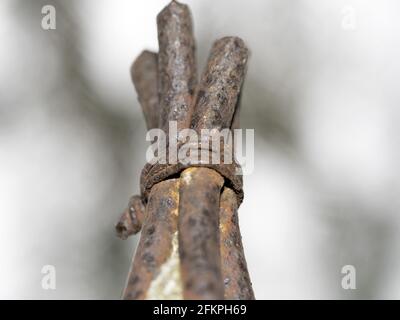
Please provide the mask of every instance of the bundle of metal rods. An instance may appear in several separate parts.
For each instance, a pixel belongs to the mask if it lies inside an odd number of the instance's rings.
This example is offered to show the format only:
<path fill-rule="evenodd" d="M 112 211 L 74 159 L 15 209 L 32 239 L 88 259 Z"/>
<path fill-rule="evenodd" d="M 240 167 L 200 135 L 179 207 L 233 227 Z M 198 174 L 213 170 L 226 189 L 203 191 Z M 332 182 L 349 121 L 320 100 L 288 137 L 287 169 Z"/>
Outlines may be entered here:
<path fill-rule="evenodd" d="M 123 295 L 123 299 L 254 299 L 242 245 L 237 211 L 243 196 L 241 180 L 234 172 L 235 166 L 212 165 L 197 166 L 176 166 L 147 164 L 142 172 L 141 185 L 142 196 L 133 196 L 116 226 L 118 235 L 124 239 L 141 230 L 141 237 L 129 273 Z M 145 118 L 148 129 L 159 128 L 167 132 L 169 121 L 176 121 L 178 130 L 189 128 L 198 132 L 202 129 L 231 129 L 236 126 L 238 116 L 236 111 L 244 78 L 248 52 L 242 40 L 236 37 L 226 37 L 218 40 L 214 43 L 204 72 L 198 84 L 195 57 L 195 44 L 190 10 L 186 5 L 173 1 L 157 15 L 159 53 L 144 51 L 135 61 L 130 71 Z"/>

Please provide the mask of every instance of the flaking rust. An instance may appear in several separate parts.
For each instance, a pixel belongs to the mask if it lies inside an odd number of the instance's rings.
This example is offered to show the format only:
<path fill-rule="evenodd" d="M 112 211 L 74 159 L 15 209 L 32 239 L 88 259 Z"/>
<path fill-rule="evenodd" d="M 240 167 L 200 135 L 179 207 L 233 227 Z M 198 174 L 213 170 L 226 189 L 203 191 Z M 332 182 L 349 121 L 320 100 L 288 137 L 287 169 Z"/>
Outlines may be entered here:
<path fill-rule="evenodd" d="M 122 215 L 116 225 L 116 230 L 117 234 L 120 238 L 124 240 L 128 238 L 129 236 L 137 233 L 141 230 L 144 219 L 144 211 L 145 209 L 140 196 L 136 195 L 131 197 L 127 208 Z"/>
<path fill-rule="evenodd" d="M 220 248 L 222 275 L 224 284 L 224 299 L 231 300 L 245 300 L 254 299 L 254 295 L 248 271 L 243 248 L 240 231 L 237 208 L 237 200 L 234 192 L 230 188 L 225 187 L 222 193 L 220 203 Z"/>
<path fill-rule="evenodd" d="M 197 93 L 196 100 L 196 111 L 193 116 L 191 123 L 191 127 L 199 132 L 202 129 L 217 129 L 230 128 L 242 83 L 244 79 L 246 64 L 248 57 L 248 50 L 242 40 L 237 37 L 225 37 L 216 41 L 213 45 L 204 74 L 202 76 Z"/>
<path fill-rule="evenodd" d="M 220 192 L 224 182 L 223 176 L 216 170 L 208 168 L 197 168 L 193 167 L 182 171 L 181 178 L 179 212 L 179 247 L 185 299 L 223 299 L 224 291 L 221 270 L 219 243 L 219 216 Z M 247 59 L 247 50 L 242 40 L 234 37 L 226 37 L 215 42 L 211 51 L 205 71 L 200 82 L 191 122 L 191 128 L 199 132 L 203 129 L 215 129 L 230 128 L 244 74 L 245 66 Z M 221 163 L 216 168 L 222 168 Z"/>
<path fill-rule="evenodd" d="M 198 86 L 197 94 L 194 98 L 193 109 L 190 113 L 191 117 L 190 123 L 190 127 L 195 130 L 200 134 L 202 129 L 214 129 L 219 130 L 231 127 L 245 73 L 248 56 L 248 50 L 241 39 L 236 37 L 225 37 L 216 41 L 213 46 L 210 53 L 205 71 Z M 184 165 L 179 162 L 173 164 L 149 163 L 145 165 L 141 175 L 141 189 L 142 197 L 146 200 L 153 185 L 159 182 L 177 174 L 188 167 L 193 166 L 204 166 L 215 170 L 227 179 L 237 195 L 240 203 L 243 199 L 242 180 L 242 176 L 237 174 L 239 167 L 235 160 L 231 163 L 225 163 L 222 157 L 220 163 L 216 164 L 210 162 L 203 164 L 192 164 Z M 197 146 L 200 155 L 203 150 L 210 150 L 210 140 L 205 143 L 203 142 Z M 172 74 L 169 80 L 169 82 L 173 82 Z M 170 110 L 173 109 L 173 103 L 171 103 Z"/>
<path fill-rule="evenodd" d="M 187 5 L 173 1 L 158 14 L 157 19 L 159 50 L 158 57 L 158 83 L 160 106 L 160 127 L 166 132 L 168 132 L 168 121 L 177 121 L 178 130 L 189 127 L 192 104 L 192 99 L 197 81 L 195 54 L 195 42 L 193 32 L 192 19 L 190 11 Z"/>
<path fill-rule="evenodd" d="M 224 182 L 222 176 L 212 169 L 204 168 L 190 168 L 185 170 L 181 174 L 180 182 L 179 221 L 179 250 L 185 299 L 223 299 L 223 287 L 220 263 L 219 240 L 219 195 Z"/>
<path fill-rule="evenodd" d="M 168 259 L 172 253 L 173 245 L 173 236 L 177 229 L 178 210 L 179 200 L 179 179 L 171 179 L 160 183 L 153 187 L 146 209 L 146 215 L 142 230 L 140 239 L 131 268 L 123 295 L 123 299 L 144 299 L 148 298 L 147 293 L 152 283 L 156 278 L 160 271 L 161 267 Z"/>
<path fill-rule="evenodd" d="M 237 209 L 243 198 L 242 177 L 237 175 L 238 163 L 229 164 L 224 163 L 199 165 L 187 164 L 146 164 L 141 174 L 141 196 L 132 197 L 127 209 L 116 226 L 118 235 L 124 239 L 142 229 L 140 240 L 131 267 L 123 295 L 125 299 L 254 299 L 253 292 L 242 246 L 237 214 Z M 249 52 L 242 40 L 236 37 L 226 37 L 218 40 L 214 43 L 204 72 L 198 85 L 195 58 L 195 46 L 190 8 L 173 0 L 157 17 L 159 53 L 144 51 L 135 61 L 131 69 L 131 74 L 145 118 L 148 129 L 161 127 L 167 134 L 169 121 L 176 121 L 178 130 L 189 128 L 196 130 L 234 128 L 238 125 L 238 106 Z M 200 152 L 208 148 L 203 141 L 196 146 Z"/>

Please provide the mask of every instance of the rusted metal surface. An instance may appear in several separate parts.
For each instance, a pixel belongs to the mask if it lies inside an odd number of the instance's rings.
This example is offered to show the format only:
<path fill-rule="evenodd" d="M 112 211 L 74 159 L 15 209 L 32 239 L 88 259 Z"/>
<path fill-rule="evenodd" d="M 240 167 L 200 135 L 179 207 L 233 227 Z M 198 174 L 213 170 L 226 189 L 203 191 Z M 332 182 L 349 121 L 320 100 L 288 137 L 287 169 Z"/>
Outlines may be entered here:
<path fill-rule="evenodd" d="M 158 69 L 159 75 L 158 80 L 160 107 L 160 127 L 168 133 L 168 121 L 177 121 L 178 130 L 188 127 L 191 114 L 192 100 L 197 80 L 195 53 L 195 43 L 193 33 L 192 20 L 190 11 L 187 5 L 173 1 L 158 14 L 157 19 L 159 50 L 158 57 Z"/>
<path fill-rule="evenodd" d="M 241 203 L 243 199 L 243 181 L 241 175 L 237 175 L 237 171 L 240 167 L 237 163 L 225 164 L 224 163 L 218 164 L 207 163 L 205 164 L 183 164 L 179 162 L 174 164 L 163 164 L 159 163 L 153 164 L 147 163 L 142 171 L 140 181 L 141 195 L 145 202 L 146 202 L 153 186 L 161 181 L 175 176 L 185 169 L 191 167 L 203 167 L 210 168 L 218 172 L 227 179 L 227 182 L 235 192 L 239 203 Z M 199 155 L 202 151 L 201 146 L 198 146 L 199 150 Z"/>
<path fill-rule="evenodd" d="M 240 167 L 237 163 L 203 164 L 181 164 L 176 164 L 146 164 L 141 175 L 141 199 L 146 206 L 145 214 L 139 196 L 132 197 L 128 208 L 133 208 L 124 213 L 116 227 L 120 236 L 124 238 L 139 231 L 142 225 L 142 233 L 123 296 L 126 299 L 181 299 L 250 299 L 254 298 L 244 256 L 237 219 L 237 209 L 243 198 L 242 177 L 236 173 Z M 190 11 L 186 5 L 173 1 L 157 17 L 159 53 L 143 52 L 136 60 L 131 69 L 132 78 L 144 113 L 148 129 L 158 127 L 168 133 L 168 121 L 177 121 L 178 130 L 191 128 L 199 132 L 203 129 L 214 129 L 235 128 L 238 124 L 238 105 L 249 52 L 240 38 L 226 37 L 216 41 L 213 46 L 200 84 L 196 86 L 195 48 Z M 202 140 L 196 147 L 201 152 L 210 147 Z M 171 281 L 176 290 L 164 290 L 166 281 Z M 224 191 L 220 200 L 221 190 L 224 186 Z"/>
<path fill-rule="evenodd" d="M 233 165 L 229 166 L 222 163 L 213 166 L 209 160 L 207 167 L 213 168 L 190 168 L 183 171 L 181 177 L 179 213 L 179 248 L 185 299 L 223 299 L 224 291 L 221 275 L 221 266 L 219 246 L 219 196 L 224 180 L 220 173 L 221 168 L 236 169 Z M 206 68 L 198 88 L 195 105 L 190 127 L 200 133 L 202 129 L 217 129 L 230 128 L 241 84 L 242 84 L 247 57 L 247 50 L 242 40 L 232 37 L 226 37 L 215 42 L 211 51 Z M 238 177 L 235 171 L 229 173 L 227 177 L 235 181 Z M 208 141 L 204 141 L 208 144 L 206 148 L 210 147 Z"/>
<path fill-rule="evenodd" d="M 230 128 L 238 100 L 240 89 L 243 83 L 248 55 L 248 50 L 241 39 L 236 37 L 225 37 L 215 42 L 210 53 L 205 71 L 199 84 L 195 101 L 194 109 L 191 114 L 191 128 L 200 133 L 202 129 L 217 129 Z M 193 166 L 193 164 L 183 164 L 180 162 L 172 164 L 170 163 L 164 164 L 159 163 L 151 164 L 146 164 L 141 175 L 141 192 L 144 199 L 147 199 L 149 193 L 153 185 L 168 178 L 177 174 L 186 168 Z M 238 197 L 240 204 L 243 198 L 242 176 L 237 174 L 239 168 L 236 162 L 228 163 L 222 161 L 218 164 L 208 163 L 195 164 L 195 166 L 202 166 L 214 169 L 224 176 L 235 191 Z M 202 148 L 209 149 L 208 145 L 204 146 L 198 145 L 200 155 Z M 170 104 L 169 111 L 174 108 L 173 104 Z M 168 108 L 167 104 L 164 108 Z"/>
<path fill-rule="evenodd" d="M 246 63 L 248 56 L 248 50 L 242 40 L 237 37 L 225 37 L 216 41 L 212 47 L 205 71 L 202 76 L 198 89 L 196 97 L 196 109 L 191 122 L 191 127 L 196 130 L 205 129 L 217 129 L 230 128 L 241 86 L 244 79 Z"/>
<path fill-rule="evenodd" d="M 141 104 L 147 127 L 149 129 L 157 128 L 159 123 L 159 113 L 160 111 L 158 101 L 158 90 L 157 86 L 158 72 L 157 70 L 158 66 L 158 56 L 156 53 L 145 50 L 140 54 L 131 67 L 131 77 L 138 95 L 138 99 Z"/>
<path fill-rule="evenodd" d="M 148 130 L 159 127 L 159 115 L 158 92 L 157 85 L 158 73 L 157 69 L 158 65 L 158 57 L 157 53 L 152 52 L 145 50 L 136 58 L 131 68 L 131 77 L 137 93 L 139 102 L 142 108 L 142 109 Z M 129 201 L 127 209 L 123 213 L 115 226 L 117 236 L 124 240 L 140 231 L 144 220 L 144 213 L 145 209 L 142 200 L 141 196 L 135 195 Z"/>
<path fill-rule="evenodd" d="M 144 214 L 145 209 L 140 196 L 136 195 L 131 197 L 127 208 L 121 216 L 116 226 L 116 230 L 117 234 L 121 239 L 125 240 L 131 235 L 138 233 L 141 229 L 144 219 L 145 215 Z"/>
<path fill-rule="evenodd" d="M 223 285 L 220 264 L 219 239 L 219 199 L 220 191 L 224 181 L 222 177 L 216 171 L 206 168 L 189 168 L 182 172 L 180 180 L 179 221 L 179 248 L 184 294 L 184 299 L 223 299 Z"/>
<path fill-rule="evenodd" d="M 149 198 L 146 210 L 146 215 L 140 239 L 131 268 L 123 295 L 123 299 L 146 299 L 148 290 L 152 282 L 160 272 L 160 268 L 165 262 L 171 254 L 173 236 L 177 229 L 177 225 L 179 198 L 179 179 L 171 179 L 162 182 L 154 186 Z"/>
<path fill-rule="evenodd" d="M 220 201 L 220 249 L 222 274 L 224 285 L 224 299 L 231 300 L 247 300 L 254 299 L 254 295 L 248 271 L 243 248 L 239 226 L 237 207 L 237 201 L 235 193 L 229 188 L 225 187 L 223 190 Z"/>

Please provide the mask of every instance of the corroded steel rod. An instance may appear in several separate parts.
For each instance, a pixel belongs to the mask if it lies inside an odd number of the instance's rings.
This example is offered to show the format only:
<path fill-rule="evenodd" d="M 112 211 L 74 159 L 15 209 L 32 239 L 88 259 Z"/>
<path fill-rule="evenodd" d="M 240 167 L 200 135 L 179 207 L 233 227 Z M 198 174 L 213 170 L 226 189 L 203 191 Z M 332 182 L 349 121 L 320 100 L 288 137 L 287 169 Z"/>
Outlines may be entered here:
<path fill-rule="evenodd" d="M 141 178 L 142 197 L 134 195 L 116 227 L 120 237 L 124 238 L 139 231 L 142 226 L 142 234 L 132 263 L 123 297 L 127 299 L 254 299 L 244 255 L 237 218 L 237 208 L 243 198 L 241 177 L 235 176 L 235 166 L 216 165 L 205 167 L 189 167 L 168 165 L 146 165 Z M 235 111 L 244 77 L 248 52 L 242 40 L 235 37 L 226 37 L 215 42 L 199 85 L 196 87 L 195 47 L 190 11 L 186 5 L 173 1 L 157 17 L 159 45 L 159 54 L 144 51 L 136 60 L 131 69 L 132 78 L 144 113 L 148 129 L 159 127 L 167 132 L 169 121 L 177 121 L 178 130 L 191 128 L 199 132 L 203 129 L 220 129 L 236 127 L 238 115 Z"/>
<path fill-rule="evenodd" d="M 140 54 L 131 67 L 131 77 L 137 92 L 139 101 L 142 108 L 148 130 L 159 127 L 159 110 L 157 80 L 158 78 L 158 56 L 156 53 L 145 50 Z"/>
<path fill-rule="evenodd" d="M 230 188 L 225 187 L 222 193 L 220 203 L 220 249 L 222 273 L 224 284 L 224 299 L 231 300 L 247 300 L 254 299 L 254 295 L 247 267 L 241 237 L 239 225 L 237 209 L 237 201 L 235 193 Z"/>
<path fill-rule="evenodd" d="M 129 273 L 127 283 L 123 295 L 123 299 L 146 299 L 152 284 L 160 273 L 161 266 L 166 262 L 171 255 L 173 247 L 172 243 L 174 235 L 177 231 L 177 225 L 179 198 L 179 179 L 171 179 L 159 183 L 153 187 L 149 199 L 146 209 L 146 215 L 139 243 Z"/>
<path fill-rule="evenodd" d="M 220 191 L 224 182 L 222 176 L 212 169 L 204 168 L 189 168 L 182 172 L 180 179 L 179 221 L 178 225 L 179 233 L 179 250 L 181 266 L 184 297 L 186 299 L 223 299 L 224 292 L 221 271 L 221 266 L 219 244 L 219 201 Z"/>
<path fill-rule="evenodd" d="M 159 49 L 158 58 L 158 83 L 160 107 L 160 128 L 167 132 L 169 121 L 177 121 L 178 130 L 189 127 L 192 104 L 192 99 L 197 81 L 195 54 L 195 42 L 193 32 L 191 13 L 187 5 L 173 1 L 158 14 L 157 19 Z"/>
<path fill-rule="evenodd" d="M 248 56 L 248 50 L 241 39 L 237 37 L 225 37 L 216 41 L 213 45 L 207 64 L 205 71 L 202 76 L 197 93 L 195 111 L 192 118 L 191 127 L 198 131 L 201 129 L 217 129 L 230 128 L 241 86 L 244 79 L 246 63 Z"/>
<path fill-rule="evenodd" d="M 131 197 L 128 206 L 120 218 L 116 225 L 116 230 L 117 234 L 120 238 L 124 240 L 128 238 L 129 236 L 137 233 L 141 230 L 145 215 L 144 214 L 145 209 L 140 196 L 136 195 Z"/>
<path fill-rule="evenodd" d="M 182 277 L 184 288 L 184 299 L 222 299 L 224 295 L 220 258 L 219 241 L 219 198 L 224 179 L 217 171 L 206 168 L 196 168 L 192 167 L 182 172 L 181 177 L 179 213 L 179 250 L 181 259 Z M 211 51 L 205 71 L 200 82 L 191 123 L 191 127 L 200 133 L 202 129 L 215 129 L 230 128 L 241 84 L 243 80 L 245 66 L 247 58 L 247 49 L 239 38 L 227 37 L 215 42 Z"/>

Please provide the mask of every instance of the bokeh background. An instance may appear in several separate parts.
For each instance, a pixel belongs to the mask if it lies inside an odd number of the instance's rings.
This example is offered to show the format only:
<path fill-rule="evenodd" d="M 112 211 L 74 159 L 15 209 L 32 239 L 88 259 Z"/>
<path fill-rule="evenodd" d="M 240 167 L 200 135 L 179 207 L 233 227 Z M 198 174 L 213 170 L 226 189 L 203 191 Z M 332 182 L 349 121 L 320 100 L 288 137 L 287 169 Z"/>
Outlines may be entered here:
<path fill-rule="evenodd" d="M 236 34 L 244 39 L 252 53 L 242 99 L 242 128 L 255 128 L 255 172 L 245 177 L 245 199 L 240 209 L 241 228 L 247 261 L 257 298 L 327 299 L 400 298 L 400 178 L 399 167 L 400 37 L 399 2 L 386 0 L 261 0 L 257 1 L 221 0 L 188 1 L 194 18 L 199 67 L 203 67 L 212 43 L 217 37 Z M 1 0 L 0 5 L 0 269 L 0 298 L 35 299 L 119 299 L 138 237 L 123 241 L 116 238 L 113 226 L 132 194 L 137 193 L 140 170 L 145 162 L 145 125 L 129 75 L 130 64 L 143 49 L 157 50 L 156 15 L 169 1 L 98 0 L 48 1 Z M 56 30 L 45 31 L 41 27 L 41 9 L 46 3 L 56 7 Z M 357 290 L 343 290 L 341 268 L 348 263 L 356 267 Z M 43 290 L 41 267 L 54 264 L 57 274 L 57 290 Z"/>

